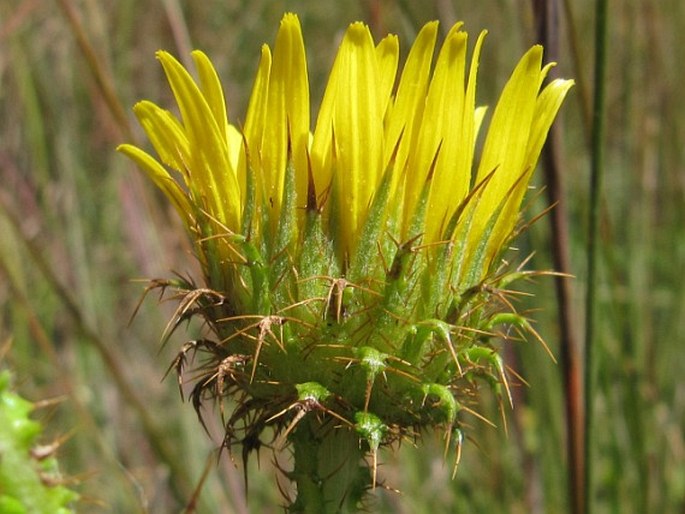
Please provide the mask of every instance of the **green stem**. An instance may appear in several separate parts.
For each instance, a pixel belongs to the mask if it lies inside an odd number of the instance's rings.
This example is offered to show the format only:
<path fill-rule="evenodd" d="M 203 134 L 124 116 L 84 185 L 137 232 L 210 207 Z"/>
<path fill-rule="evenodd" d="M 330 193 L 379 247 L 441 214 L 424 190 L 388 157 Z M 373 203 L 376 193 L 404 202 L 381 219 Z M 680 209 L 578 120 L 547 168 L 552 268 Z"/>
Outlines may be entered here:
<path fill-rule="evenodd" d="M 362 498 L 370 481 L 369 469 L 361 463 L 365 453 L 356 433 L 346 427 L 337 427 L 331 422 L 323 422 L 314 415 L 310 414 L 304 417 L 290 437 L 294 451 L 294 467 L 292 477 L 297 486 L 297 499 L 289 508 L 288 512 L 295 514 L 341 514 L 357 512 Z"/>
<path fill-rule="evenodd" d="M 590 514 L 592 510 L 592 463 L 593 405 L 594 395 L 593 358 L 596 332 L 595 321 L 597 278 L 599 215 L 603 169 L 603 145 L 605 125 L 604 120 L 606 52 L 607 18 L 607 0 L 597 0 L 596 5 L 595 64 L 593 122 L 591 156 L 590 211 L 587 257 L 588 274 L 587 283 L 586 307 L 585 360 L 585 416 L 584 445 L 585 455 L 584 459 L 585 475 L 585 514 Z"/>

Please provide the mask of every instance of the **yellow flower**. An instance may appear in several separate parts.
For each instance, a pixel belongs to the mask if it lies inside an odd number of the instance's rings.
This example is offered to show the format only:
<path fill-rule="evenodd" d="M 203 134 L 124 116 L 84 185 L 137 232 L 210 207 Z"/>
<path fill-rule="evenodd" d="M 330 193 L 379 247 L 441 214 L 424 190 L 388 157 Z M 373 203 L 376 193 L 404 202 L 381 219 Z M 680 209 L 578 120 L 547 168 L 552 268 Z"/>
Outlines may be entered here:
<path fill-rule="evenodd" d="M 189 230 L 205 274 L 203 288 L 183 280 L 154 282 L 160 288 L 173 287 L 181 301 L 171 329 L 189 317 L 201 316 L 216 338 L 185 343 L 174 364 L 181 375 L 189 351 L 208 354 L 196 375 L 192 401 L 198 410 L 203 398 L 234 397 L 233 410 L 226 423 L 226 446 L 243 442 L 246 455 L 267 426 L 295 446 L 292 476 L 299 494 L 290 511 L 327 512 L 345 504 L 344 512 L 357 510 L 369 480 L 359 463 L 366 451 L 373 453 L 373 480 L 377 448 L 433 427 L 445 430 L 447 444 L 456 443 L 457 463 L 462 439 L 460 412 L 467 413 L 483 379 L 499 399 L 510 398 L 504 363 L 489 338 L 502 323 L 536 335 L 526 320 L 504 299 L 510 282 L 522 274 L 501 268 L 499 258 L 517 226 L 520 206 L 549 128 L 572 82 L 557 79 L 542 87 L 550 65 L 542 66 L 542 47 L 534 46 L 521 58 L 494 109 L 479 159 L 475 154 L 477 136 L 486 110 L 475 105 L 478 64 L 485 33 L 480 34 L 471 51 L 460 23 L 451 28 L 433 63 L 438 27 L 437 21 L 422 27 L 398 75 L 399 43 L 395 35 L 375 43 L 367 26 L 357 22 L 349 26 L 338 50 L 315 122 L 310 127 L 310 99 L 304 42 L 296 15 L 283 16 L 273 52 L 264 44 L 244 123 L 240 130 L 230 123 L 220 82 L 210 60 L 200 51 L 193 52 L 197 81 L 168 52 L 157 53 L 178 104 L 180 118 L 146 100 L 133 108 L 159 158 L 127 143 L 118 148 L 140 165 L 169 198 Z"/>
<path fill-rule="evenodd" d="M 303 231 L 305 207 L 323 211 L 329 237 L 335 244 L 343 270 L 352 259 L 371 205 L 388 173 L 389 199 L 384 213 L 399 242 L 423 233 L 424 245 L 466 236 L 469 256 L 486 240 L 484 268 L 495 258 L 515 224 L 521 202 L 549 128 L 572 81 L 555 79 L 541 91 L 542 82 L 550 66 L 542 67 L 542 48 L 536 45 L 524 55 L 509 80 L 494 111 L 477 171 L 473 163 L 476 136 L 485 111 L 475 105 L 478 61 L 485 33 L 481 33 L 467 63 L 468 36 L 457 23 L 448 33 L 431 73 L 431 62 L 437 34 L 437 21 L 424 26 L 412 47 L 402 73 L 397 77 L 399 46 L 397 36 L 388 36 L 376 45 L 367 26 L 354 22 L 345 34 L 333 66 L 312 135 L 310 131 L 310 103 L 305 51 L 298 17 L 287 13 L 282 20 L 273 53 L 264 45 L 242 133 L 229 123 L 221 84 L 209 59 L 200 50 L 192 53 L 198 74 L 198 82 L 168 53 L 159 51 L 158 55 L 178 103 L 181 119 L 145 100 L 134 108 L 162 163 L 133 145 L 121 145 L 120 150 L 135 160 L 171 200 L 190 229 L 195 232 L 204 215 L 232 233 L 243 233 L 247 204 L 254 199 L 254 212 L 249 229 L 257 238 L 273 234 L 281 217 L 288 162 L 293 162 L 299 234 Z M 472 212 L 458 225 L 448 223 L 471 190 L 485 180 L 471 204 Z M 420 208 L 426 210 L 422 221 L 412 226 Z M 179 183 L 168 169 L 177 171 L 183 182 Z"/>

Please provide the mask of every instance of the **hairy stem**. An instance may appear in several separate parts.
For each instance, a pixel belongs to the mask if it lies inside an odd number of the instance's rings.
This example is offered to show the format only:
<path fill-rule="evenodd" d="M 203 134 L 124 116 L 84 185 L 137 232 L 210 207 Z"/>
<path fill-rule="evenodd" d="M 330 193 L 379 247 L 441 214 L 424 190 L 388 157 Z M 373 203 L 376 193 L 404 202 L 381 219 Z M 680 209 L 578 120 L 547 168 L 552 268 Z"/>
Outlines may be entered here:
<path fill-rule="evenodd" d="M 365 453 L 357 435 L 347 427 L 337 427 L 332 423 L 323 421 L 309 414 L 299 424 L 291 436 L 294 452 L 294 469 L 291 475 L 297 486 L 297 499 L 289 508 L 289 513 L 308 514 L 340 514 L 356 512 L 369 482 L 369 470 L 361 464 Z"/>

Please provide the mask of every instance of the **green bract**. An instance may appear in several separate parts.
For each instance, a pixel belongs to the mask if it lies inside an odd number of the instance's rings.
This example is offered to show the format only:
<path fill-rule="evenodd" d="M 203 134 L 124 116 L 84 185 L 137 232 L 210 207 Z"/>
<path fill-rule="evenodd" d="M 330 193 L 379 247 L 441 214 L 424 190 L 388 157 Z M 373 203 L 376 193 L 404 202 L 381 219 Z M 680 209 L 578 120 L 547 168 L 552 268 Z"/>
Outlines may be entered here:
<path fill-rule="evenodd" d="M 37 445 L 42 429 L 40 423 L 30 419 L 29 415 L 33 411 L 34 405 L 10 390 L 10 371 L 0 371 L 0 512 L 4 514 L 67 514 L 73 512 L 70 506 L 78 497 L 76 493 L 61 485 L 61 478 L 54 452 Z"/>

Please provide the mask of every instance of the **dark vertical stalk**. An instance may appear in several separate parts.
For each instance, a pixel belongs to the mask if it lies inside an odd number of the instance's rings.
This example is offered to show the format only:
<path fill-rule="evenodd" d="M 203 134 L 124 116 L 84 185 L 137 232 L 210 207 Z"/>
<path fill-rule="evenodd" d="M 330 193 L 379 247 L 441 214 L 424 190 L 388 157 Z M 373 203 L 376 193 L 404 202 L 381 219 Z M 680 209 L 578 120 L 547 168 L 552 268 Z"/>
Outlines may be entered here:
<path fill-rule="evenodd" d="M 594 85 L 593 116 L 591 142 L 590 201 L 587 254 L 586 324 L 585 339 L 585 435 L 584 439 L 585 459 L 584 463 L 586 491 L 585 496 L 585 514 L 592 514 L 592 450 L 594 383 L 594 357 L 596 349 L 596 316 L 598 245 L 598 238 L 604 157 L 604 141 L 605 121 L 604 117 L 605 99 L 605 88 L 607 17 L 607 0 L 596 0 Z"/>
<path fill-rule="evenodd" d="M 576 327 L 576 318 L 572 306 L 572 287 L 567 277 L 557 276 L 555 281 L 560 339 L 560 363 L 562 368 L 564 385 L 566 426 L 566 451 L 568 466 L 568 487 L 569 511 L 573 514 L 581 514 L 583 507 L 583 430 L 582 375 L 579 353 L 579 344 Z M 566 196 L 562 173 L 561 154 L 561 137 L 559 125 L 555 125 L 551 128 L 543 154 L 543 164 L 547 189 L 548 201 L 557 207 L 550 212 L 549 220 L 551 231 L 551 251 L 554 269 L 565 274 L 570 274 L 571 270 L 569 242 L 569 226 L 566 205 Z M 538 40 L 545 48 L 546 60 L 556 60 L 559 52 L 559 11 L 558 0 L 534 0 L 533 4 L 536 18 Z"/>

